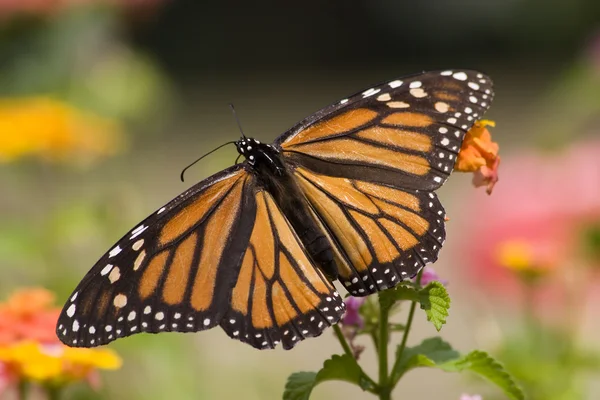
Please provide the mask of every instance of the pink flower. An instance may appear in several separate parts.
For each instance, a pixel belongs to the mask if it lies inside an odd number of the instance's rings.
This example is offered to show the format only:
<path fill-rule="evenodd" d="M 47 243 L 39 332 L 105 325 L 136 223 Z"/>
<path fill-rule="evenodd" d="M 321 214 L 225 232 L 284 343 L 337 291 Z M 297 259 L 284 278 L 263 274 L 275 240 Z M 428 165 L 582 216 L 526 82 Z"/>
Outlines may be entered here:
<path fill-rule="evenodd" d="M 433 267 L 426 266 L 423 270 L 420 282 L 421 286 L 425 286 L 434 281 L 438 281 L 444 285 L 445 287 L 449 283 L 445 280 L 441 280 L 435 271 Z"/>
<path fill-rule="evenodd" d="M 4 363 L 0 361 L 0 398 L 6 390 L 7 390 L 10 385 L 10 379 L 8 371 Z"/>
<path fill-rule="evenodd" d="M 359 310 L 365 300 L 365 297 L 354 297 L 350 296 L 344 300 L 346 307 L 346 312 L 343 317 L 341 323 L 346 326 L 353 326 L 362 327 L 364 324 L 362 317 L 359 313 Z"/>
<path fill-rule="evenodd" d="M 487 283 L 492 291 L 506 292 L 517 289 L 518 278 L 524 276 L 546 276 L 555 272 L 558 267 L 581 258 L 581 227 L 600 219 L 600 140 L 593 140 L 575 144 L 559 152 L 554 153 L 528 152 L 503 159 L 503 179 L 507 183 L 496 188 L 493 196 L 481 198 L 469 207 L 471 226 L 467 227 L 464 255 L 470 256 L 470 275 L 478 284 Z"/>

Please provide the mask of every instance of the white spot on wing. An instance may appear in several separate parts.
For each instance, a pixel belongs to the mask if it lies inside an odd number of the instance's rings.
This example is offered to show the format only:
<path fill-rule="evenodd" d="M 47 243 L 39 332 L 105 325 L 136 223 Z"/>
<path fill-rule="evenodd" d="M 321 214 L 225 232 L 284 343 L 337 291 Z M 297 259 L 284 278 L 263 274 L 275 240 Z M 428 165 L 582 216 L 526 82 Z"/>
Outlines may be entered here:
<path fill-rule="evenodd" d="M 132 249 L 135 251 L 137 251 L 143 246 L 144 240 L 144 239 L 141 239 L 137 241 L 132 245 Z"/>
<path fill-rule="evenodd" d="M 404 83 L 400 80 L 395 80 L 391 82 L 390 81 L 389 86 L 392 88 L 396 88 L 402 85 Z"/>
<path fill-rule="evenodd" d="M 365 98 L 371 96 L 381 91 L 381 89 L 378 89 L 372 88 L 362 93 L 364 99 Z"/>
<path fill-rule="evenodd" d="M 379 101 L 387 101 L 391 100 L 391 97 L 389 93 L 385 93 L 378 96 L 377 99 Z"/>
<path fill-rule="evenodd" d="M 111 258 L 119 254 L 122 250 L 120 247 L 120 246 L 117 245 L 116 247 L 112 249 L 109 253 L 109 258 Z"/>
<path fill-rule="evenodd" d="M 100 274 L 103 276 L 107 275 L 111 270 L 113 267 L 113 265 L 109 264 L 108 264 L 101 270 Z"/>
<path fill-rule="evenodd" d="M 454 78 L 461 81 L 465 81 L 467 78 L 467 77 L 466 73 L 462 72 L 457 72 L 452 75 L 453 77 Z"/>
<path fill-rule="evenodd" d="M 72 305 L 68 308 L 66 313 L 68 317 L 73 317 L 75 313 L 76 309 L 76 305 L 74 304 L 70 304 Z"/>
<path fill-rule="evenodd" d="M 427 93 L 421 88 L 413 88 L 415 89 L 410 89 L 410 94 L 415 97 L 418 98 L 422 98 L 427 96 Z"/>
<path fill-rule="evenodd" d="M 141 225 L 141 226 L 137 228 L 132 232 L 132 237 L 131 235 L 130 240 L 133 239 L 139 235 L 143 232 L 149 227 L 147 226 Z"/>
<path fill-rule="evenodd" d="M 445 113 L 449 110 L 449 106 L 447 103 L 443 102 L 436 102 L 434 106 L 437 111 L 441 113 Z"/>
<path fill-rule="evenodd" d="M 118 308 L 120 308 L 124 307 L 127 303 L 127 298 L 126 296 L 122 294 L 117 294 L 119 295 L 116 295 L 113 301 L 114 306 Z"/>
<path fill-rule="evenodd" d="M 411 106 L 408 103 L 400 101 L 393 101 L 386 103 L 388 107 L 393 108 L 408 108 Z"/>
<path fill-rule="evenodd" d="M 121 275 L 120 274 L 120 269 L 117 267 L 115 267 L 110 273 L 108 277 L 111 283 L 113 283 L 119 280 Z"/>

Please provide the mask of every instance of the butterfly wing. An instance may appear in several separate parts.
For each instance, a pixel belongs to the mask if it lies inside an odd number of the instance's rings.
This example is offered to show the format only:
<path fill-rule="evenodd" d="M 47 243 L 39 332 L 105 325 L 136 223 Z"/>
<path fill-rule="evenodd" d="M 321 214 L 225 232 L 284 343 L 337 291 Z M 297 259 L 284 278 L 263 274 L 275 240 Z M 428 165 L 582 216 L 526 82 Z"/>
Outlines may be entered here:
<path fill-rule="evenodd" d="M 218 325 L 228 307 L 232 288 L 236 281 L 240 266 L 254 223 L 254 179 L 242 163 L 223 171 L 201 182 L 153 214 L 125 236 L 95 264 L 74 291 L 61 313 L 57 325 L 57 334 L 61 341 L 69 346 L 90 347 L 101 345 L 116 339 L 140 332 L 187 331 L 205 330 Z"/>
<path fill-rule="evenodd" d="M 276 142 L 312 207 L 314 218 L 326 233 L 332 245 L 340 280 L 354 296 L 363 296 L 394 286 L 402 280 L 415 275 L 423 265 L 435 261 L 445 239 L 444 210 L 433 190 L 439 188 L 451 173 L 466 132 L 485 112 L 493 99 L 492 82 L 486 75 L 473 71 L 436 71 L 394 80 L 358 93 L 318 112 L 279 137 Z"/>
<path fill-rule="evenodd" d="M 431 192 L 398 189 L 381 184 L 361 180 L 333 177 L 316 173 L 299 166 L 295 171 L 295 177 L 315 212 L 314 216 L 321 223 L 333 246 L 339 279 L 353 296 L 363 296 L 395 286 L 401 281 L 416 274 L 425 264 L 436 261 L 438 253 L 445 239 L 444 222 L 444 211 L 435 194 Z"/>
<path fill-rule="evenodd" d="M 320 335 L 324 329 L 338 321 L 345 311 L 345 305 L 332 284 L 319 269 L 313 265 L 303 245 L 269 193 L 260 189 L 255 195 L 256 209 L 256 220 L 242 263 L 240 273 L 234 287 L 229 310 L 221 322 L 222 327 L 230 337 L 246 342 L 259 349 L 273 348 L 281 341 L 285 349 L 289 349 L 305 338 Z"/>
<path fill-rule="evenodd" d="M 406 189 L 434 190 L 440 187 L 451 173 L 466 132 L 487 110 L 493 98 L 492 83 L 488 77 L 475 71 L 438 71 L 425 73 L 391 81 L 353 95 L 314 114 L 278 138 L 275 143 L 279 147 L 288 163 L 302 166 L 326 175 L 368 180 Z"/>

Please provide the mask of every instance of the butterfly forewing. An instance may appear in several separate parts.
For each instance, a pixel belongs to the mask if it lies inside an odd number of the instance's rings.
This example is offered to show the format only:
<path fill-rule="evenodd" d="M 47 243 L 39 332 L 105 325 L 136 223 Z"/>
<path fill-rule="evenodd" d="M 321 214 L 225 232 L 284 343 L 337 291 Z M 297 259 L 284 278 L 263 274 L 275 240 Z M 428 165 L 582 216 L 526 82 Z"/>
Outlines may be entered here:
<path fill-rule="evenodd" d="M 485 75 L 472 71 L 436 71 L 391 81 L 356 94 L 324 109 L 300 123 L 277 140 L 287 161 L 293 165 L 300 165 L 328 175 L 369 180 L 411 190 L 435 190 L 443 184 L 451 172 L 466 132 L 484 113 L 491 103 L 493 96 L 491 80 Z"/>
<path fill-rule="evenodd" d="M 200 331 L 217 325 L 227 309 L 232 286 L 237 278 L 240 263 L 253 226 L 254 216 L 253 177 L 240 165 L 224 171 L 200 183 L 149 217 L 118 242 L 90 271 L 74 291 L 59 317 L 57 332 L 59 338 L 66 344 L 73 346 L 91 347 L 107 343 L 118 338 L 141 332 L 184 331 Z"/>

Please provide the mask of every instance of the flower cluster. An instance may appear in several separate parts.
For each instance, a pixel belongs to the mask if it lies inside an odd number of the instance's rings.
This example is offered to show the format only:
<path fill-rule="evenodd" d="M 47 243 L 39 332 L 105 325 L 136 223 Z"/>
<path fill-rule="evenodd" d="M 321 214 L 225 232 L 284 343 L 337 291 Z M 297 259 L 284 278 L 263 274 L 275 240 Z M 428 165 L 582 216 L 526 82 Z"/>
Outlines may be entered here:
<path fill-rule="evenodd" d="M 600 231 L 600 179 L 600 140 L 585 140 L 554 152 L 525 151 L 505 158 L 503 162 L 503 174 L 512 184 L 497 188 L 493 197 L 473 202 L 469 212 L 482 217 L 471 220 L 464 246 L 468 246 L 472 269 L 469 275 L 479 283 L 487 283 L 492 292 L 499 292 L 505 297 L 507 292 L 520 290 L 520 282 L 546 282 L 565 273 L 561 266 L 597 266 Z"/>
<path fill-rule="evenodd" d="M 86 380 L 91 383 L 97 382 L 96 369 L 118 369 L 121 365 L 121 360 L 116 353 L 107 349 L 87 349 L 66 347 L 59 342 L 54 332 L 57 319 L 60 310 L 52 307 L 54 299 L 53 294 L 43 289 L 25 289 L 15 293 L 5 302 L 0 304 L 0 394 L 19 384 L 30 382 L 34 382 L 46 387 L 59 388 L 72 382 Z"/>
<path fill-rule="evenodd" d="M 498 169 L 500 162 L 500 158 L 498 154 L 499 148 L 498 144 L 492 141 L 491 135 L 486 126 L 495 127 L 495 122 L 487 120 L 476 121 L 471 129 L 467 132 L 457 159 L 456 170 L 462 172 L 474 172 L 473 183 L 476 187 L 485 186 L 488 194 L 491 194 L 494 187 L 498 179 Z"/>
<path fill-rule="evenodd" d="M 99 156 L 111 155 L 118 149 L 121 142 L 121 133 L 117 123 L 79 110 L 68 104 L 52 98 L 42 97 L 0 100 L 0 162 L 9 162 L 27 156 L 35 156 L 52 161 L 70 162 L 83 160 L 87 161 Z"/>

